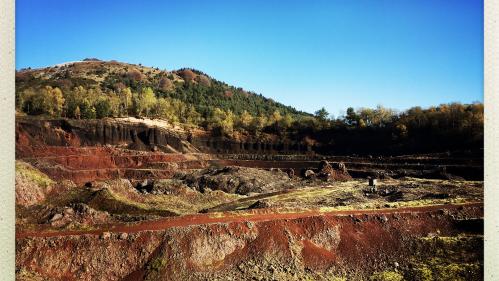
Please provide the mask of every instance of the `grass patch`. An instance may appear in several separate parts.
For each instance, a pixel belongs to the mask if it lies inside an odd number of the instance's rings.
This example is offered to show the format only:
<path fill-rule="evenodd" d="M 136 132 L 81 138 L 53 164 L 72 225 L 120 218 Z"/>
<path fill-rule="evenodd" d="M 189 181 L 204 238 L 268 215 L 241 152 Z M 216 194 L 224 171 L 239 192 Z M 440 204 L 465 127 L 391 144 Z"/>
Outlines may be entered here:
<path fill-rule="evenodd" d="M 20 176 L 23 177 L 29 181 L 34 183 L 39 186 L 43 188 L 46 188 L 56 183 L 52 180 L 45 174 L 41 172 L 29 164 L 19 160 L 15 160 L 15 166 L 16 176 Z"/>
<path fill-rule="evenodd" d="M 483 236 L 479 235 L 459 235 L 457 236 L 452 236 L 425 238 L 420 239 L 421 243 L 419 250 L 415 252 L 410 269 L 404 274 L 407 280 L 426 281 L 448 281 L 483 280 Z"/>
<path fill-rule="evenodd" d="M 369 280 L 372 281 L 400 281 L 404 280 L 404 277 L 400 273 L 391 271 L 385 271 L 381 272 L 377 272 L 370 276 Z"/>
<path fill-rule="evenodd" d="M 92 197 L 87 204 L 93 208 L 99 210 L 106 211 L 110 213 L 117 214 L 148 215 L 171 216 L 179 215 L 168 209 L 158 208 L 152 208 L 146 204 L 133 201 L 130 200 L 110 191 L 109 189 L 101 189 L 103 190 L 96 191 Z"/>

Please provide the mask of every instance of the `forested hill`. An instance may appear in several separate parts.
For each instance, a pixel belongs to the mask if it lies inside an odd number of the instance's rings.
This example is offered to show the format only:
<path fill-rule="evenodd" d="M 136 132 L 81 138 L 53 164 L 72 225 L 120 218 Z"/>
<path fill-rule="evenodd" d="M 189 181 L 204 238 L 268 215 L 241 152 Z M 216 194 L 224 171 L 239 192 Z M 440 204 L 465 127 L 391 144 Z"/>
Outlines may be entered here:
<path fill-rule="evenodd" d="M 270 116 L 276 111 L 283 115 L 290 114 L 293 118 L 311 115 L 255 93 L 238 88 L 217 80 L 200 71 L 192 69 L 183 69 L 171 71 L 114 61 L 102 61 L 95 59 L 86 59 L 82 61 L 68 63 L 39 69 L 22 69 L 16 73 L 16 102 L 17 107 L 29 114 L 51 114 L 50 110 L 32 100 L 34 95 L 44 90 L 48 86 L 59 89 L 65 100 L 65 106 L 62 110 L 61 115 L 67 117 L 78 117 L 75 111 L 84 118 L 125 115 L 142 115 L 151 114 L 154 108 L 147 108 L 149 102 L 145 99 L 143 104 L 134 104 L 133 94 L 141 95 L 147 92 L 152 92 L 156 98 L 164 98 L 175 112 L 186 111 L 185 115 L 191 112 L 193 116 L 178 116 L 184 123 L 188 119 L 198 118 L 207 119 L 217 109 L 239 115 L 245 112 L 253 116 Z M 84 99 L 77 100 L 73 99 L 75 93 Z M 96 111 L 96 116 L 91 112 L 92 106 Z M 109 106 L 109 112 L 103 112 Z M 72 99 L 76 104 L 69 104 Z M 102 101 L 107 97 L 109 102 Z M 81 112 L 88 109 L 90 112 Z"/>
<path fill-rule="evenodd" d="M 188 69 L 169 71 L 112 61 L 106 62 L 93 59 L 45 68 L 20 70 L 16 74 L 16 113 L 23 114 L 82 119 L 93 119 L 130 116 L 157 118 L 181 125 L 186 129 L 202 128 L 217 136 L 236 138 L 279 139 L 283 141 L 301 142 L 312 147 L 321 154 L 359 154 L 394 154 L 471 150 L 478 151 L 483 147 L 483 103 L 465 104 L 453 103 L 423 108 L 417 106 L 401 112 L 380 106 L 373 108 L 347 108 L 345 117 L 331 118 L 325 108 L 318 110 L 313 116 L 259 95 L 218 81 L 199 71 Z"/>

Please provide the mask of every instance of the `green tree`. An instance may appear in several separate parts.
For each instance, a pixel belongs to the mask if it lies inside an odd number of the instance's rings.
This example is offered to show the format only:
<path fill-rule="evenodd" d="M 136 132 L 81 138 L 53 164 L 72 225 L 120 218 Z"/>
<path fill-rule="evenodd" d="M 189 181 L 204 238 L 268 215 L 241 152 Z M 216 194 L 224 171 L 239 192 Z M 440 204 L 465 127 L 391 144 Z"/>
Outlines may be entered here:
<path fill-rule="evenodd" d="M 95 110 L 96 118 L 100 119 L 101 118 L 107 117 L 111 115 L 111 105 L 108 97 L 104 96 L 102 97 L 100 97 L 98 101 L 95 104 Z"/>
<path fill-rule="evenodd" d="M 345 123 L 350 126 L 356 126 L 358 123 L 359 117 L 355 111 L 352 107 L 349 107 L 347 110 L 345 118 Z"/>
<path fill-rule="evenodd" d="M 143 88 L 140 94 L 134 94 L 132 97 L 133 110 L 135 114 L 136 114 L 140 116 L 146 115 L 144 116 L 150 116 L 150 114 L 156 104 L 157 99 L 153 91 L 150 87 L 145 87 L 147 88 Z"/>
<path fill-rule="evenodd" d="M 323 106 L 322 108 L 315 112 L 315 116 L 319 121 L 324 122 L 328 119 L 329 113 Z"/>
<path fill-rule="evenodd" d="M 81 111 L 81 117 L 84 119 L 95 119 L 96 117 L 96 110 L 95 108 L 88 99 L 89 98 L 84 98 L 79 106 Z"/>
<path fill-rule="evenodd" d="M 130 87 L 126 87 L 119 91 L 119 96 L 121 105 L 120 108 L 120 115 L 128 115 L 129 111 L 133 110 L 132 109 L 132 95 L 133 97 Z"/>
<path fill-rule="evenodd" d="M 219 108 L 215 108 L 210 119 L 210 124 L 213 130 L 217 130 L 222 134 L 231 134 L 233 131 L 234 121 L 235 117 L 233 113 L 230 111 L 226 112 L 222 110 Z"/>
<path fill-rule="evenodd" d="M 186 119 L 188 124 L 199 125 L 201 121 L 201 114 L 197 112 L 194 106 L 192 105 L 188 105 L 186 109 Z"/>
<path fill-rule="evenodd" d="M 63 111 L 63 108 L 65 100 L 62 91 L 57 87 L 52 89 L 48 91 L 50 91 L 50 96 L 51 100 L 50 101 L 52 104 L 52 111 L 54 116 L 60 117 Z"/>

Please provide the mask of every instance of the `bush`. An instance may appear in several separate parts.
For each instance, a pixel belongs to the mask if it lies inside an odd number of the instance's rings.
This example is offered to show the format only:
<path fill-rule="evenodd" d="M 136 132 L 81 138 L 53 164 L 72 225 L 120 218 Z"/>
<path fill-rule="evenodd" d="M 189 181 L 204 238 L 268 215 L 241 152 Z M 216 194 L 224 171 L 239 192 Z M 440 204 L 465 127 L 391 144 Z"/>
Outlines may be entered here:
<path fill-rule="evenodd" d="M 371 281 L 400 281 L 404 280 L 403 276 L 400 274 L 396 272 L 390 271 L 385 271 L 381 272 L 377 272 L 372 275 L 371 276 L 369 279 Z"/>

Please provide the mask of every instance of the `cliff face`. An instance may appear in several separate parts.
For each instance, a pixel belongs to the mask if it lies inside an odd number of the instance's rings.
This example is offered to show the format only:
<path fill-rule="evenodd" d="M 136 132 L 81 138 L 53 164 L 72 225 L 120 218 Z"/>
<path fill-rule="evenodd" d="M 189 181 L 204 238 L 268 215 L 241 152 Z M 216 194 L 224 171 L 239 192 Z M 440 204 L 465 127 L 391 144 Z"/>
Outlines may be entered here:
<path fill-rule="evenodd" d="M 277 139 L 273 139 L 263 142 L 249 138 L 229 139 L 225 137 L 213 136 L 209 132 L 199 131 L 190 132 L 164 124 L 157 120 L 123 119 L 111 119 L 89 120 L 19 118 L 16 122 L 16 159 L 23 159 L 49 175 L 53 179 L 70 179 L 79 183 L 88 181 L 124 177 L 141 180 L 154 176 L 169 179 L 176 171 L 202 168 L 212 165 L 232 165 L 261 168 L 293 169 L 298 176 L 308 169 L 316 169 L 318 161 L 326 159 L 333 162 L 344 162 L 353 177 L 379 176 L 380 172 L 392 177 L 411 176 L 430 178 L 448 178 L 450 174 L 473 180 L 483 180 L 483 158 L 478 157 L 438 155 L 423 157 L 397 157 L 321 156 L 329 153 L 318 153 L 325 147 L 307 146 L 300 142 L 287 142 Z"/>
<path fill-rule="evenodd" d="M 198 169 L 208 167 L 215 154 L 242 154 L 261 155 L 293 152 L 299 154 L 303 147 L 286 145 L 281 143 L 266 143 L 231 140 L 224 137 L 213 137 L 207 132 L 195 134 L 171 127 L 156 120 L 122 119 L 81 120 L 65 119 L 17 118 L 16 123 L 16 157 L 32 164 L 55 180 L 68 179 L 80 184 L 90 181 L 124 177 L 137 180 L 141 180 L 153 177 L 170 178 L 176 172 L 183 170 Z"/>
<path fill-rule="evenodd" d="M 312 149 L 298 142 L 266 142 L 247 140 L 240 141 L 221 137 L 215 137 L 208 134 L 201 136 L 193 136 L 187 132 L 160 127 L 138 122 L 126 122 L 118 120 L 103 119 L 99 120 L 45 119 L 16 119 L 16 139 L 18 144 L 22 144 L 22 138 L 29 142 L 53 146 L 93 146 L 116 145 L 130 149 L 148 151 L 155 149 L 167 152 L 174 152 L 185 153 L 200 152 L 213 154 L 218 153 L 231 153 L 238 154 L 242 153 L 259 154 L 302 154 L 313 151 Z M 22 148 L 17 150 L 18 154 L 22 156 Z"/>
<path fill-rule="evenodd" d="M 312 152 L 311 148 L 308 148 L 307 146 L 297 142 L 266 142 L 247 140 L 249 141 L 238 141 L 232 140 L 222 137 L 212 137 L 206 138 L 193 138 L 192 143 L 202 151 L 208 153 L 219 154 L 242 154 L 246 153 L 251 154 L 303 154 Z"/>
<path fill-rule="evenodd" d="M 46 120 L 38 119 L 18 119 L 16 122 L 16 139 L 18 142 L 21 134 L 41 144 L 52 146 L 83 146 L 110 145 L 120 145 L 139 150 L 148 150 L 156 146 L 160 149 L 169 152 L 173 150 L 180 152 L 192 152 L 196 150 L 186 141 L 186 136 L 181 133 L 157 127 L 152 127 L 145 124 L 114 121 L 105 119 L 99 120 L 81 120 L 59 119 Z"/>

